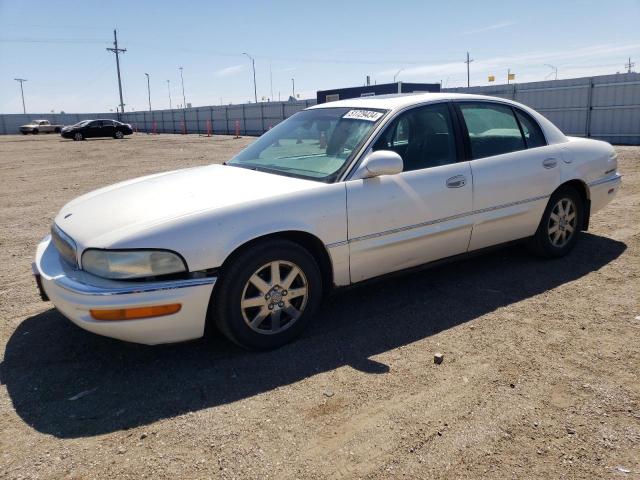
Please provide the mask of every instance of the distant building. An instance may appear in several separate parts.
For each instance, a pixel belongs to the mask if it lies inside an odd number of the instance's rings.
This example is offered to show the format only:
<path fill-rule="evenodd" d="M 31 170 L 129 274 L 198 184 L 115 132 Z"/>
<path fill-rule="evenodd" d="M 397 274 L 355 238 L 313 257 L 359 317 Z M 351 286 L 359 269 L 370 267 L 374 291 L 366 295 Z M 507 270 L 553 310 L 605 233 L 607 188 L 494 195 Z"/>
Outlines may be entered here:
<path fill-rule="evenodd" d="M 440 83 L 412 83 L 399 81 L 401 82 L 353 87 L 342 88 L 320 91 L 317 92 L 317 104 L 346 99 L 390 94 L 403 93 L 434 92 L 440 92 Z"/>

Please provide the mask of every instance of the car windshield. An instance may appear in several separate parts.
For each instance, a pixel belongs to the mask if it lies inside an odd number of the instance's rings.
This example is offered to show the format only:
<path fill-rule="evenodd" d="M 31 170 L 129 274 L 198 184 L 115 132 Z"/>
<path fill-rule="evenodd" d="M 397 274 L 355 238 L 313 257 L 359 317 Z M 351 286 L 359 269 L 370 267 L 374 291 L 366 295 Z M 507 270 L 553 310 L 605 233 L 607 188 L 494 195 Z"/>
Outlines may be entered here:
<path fill-rule="evenodd" d="M 361 145 L 369 136 L 386 111 L 377 109 L 339 108 L 323 108 L 302 111 L 294 115 L 267 132 L 226 164 L 230 165 L 331 183 L 335 180 L 349 163 L 352 157 Z"/>

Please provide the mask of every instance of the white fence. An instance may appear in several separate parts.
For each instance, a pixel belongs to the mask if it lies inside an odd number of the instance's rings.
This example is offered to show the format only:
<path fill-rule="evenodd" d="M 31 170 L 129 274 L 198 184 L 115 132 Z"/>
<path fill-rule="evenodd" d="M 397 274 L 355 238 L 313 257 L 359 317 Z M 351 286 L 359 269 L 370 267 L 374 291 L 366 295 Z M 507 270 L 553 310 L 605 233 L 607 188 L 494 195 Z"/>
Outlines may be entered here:
<path fill-rule="evenodd" d="M 264 102 L 260 103 L 220 106 L 208 106 L 185 109 L 161 110 L 134 112 L 126 112 L 120 115 L 121 121 L 131 124 L 135 130 L 143 132 L 170 133 L 196 133 L 235 134 L 236 128 L 241 135 L 260 135 L 283 120 L 300 111 L 316 103 L 315 100 L 303 100 L 292 102 Z"/>
<path fill-rule="evenodd" d="M 99 113 L 61 114 L 44 113 L 32 114 L 0 114 L 0 134 L 18 134 L 20 126 L 27 124 L 33 120 L 49 120 L 52 124 L 61 125 L 71 125 L 85 119 L 100 118 L 109 118 L 116 119 L 118 114 L 112 113 Z"/>
<path fill-rule="evenodd" d="M 611 75 L 529 83 L 450 89 L 444 91 L 483 94 L 512 99 L 530 106 L 543 114 L 568 135 L 598 138 L 617 144 L 640 145 L 640 74 L 636 73 Z M 186 109 L 163 110 L 115 113 L 0 115 L 0 134 L 18 134 L 19 126 L 33 119 L 49 119 L 52 123 L 69 124 L 88 118 L 117 118 L 132 125 L 137 131 L 163 133 L 197 133 L 234 134 L 237 128 L 242 135 L 259 135 L 295 113 L 316 103 L 314 99 L 292 102 L 274 102 L 221 106 L 208 106 Z"/>

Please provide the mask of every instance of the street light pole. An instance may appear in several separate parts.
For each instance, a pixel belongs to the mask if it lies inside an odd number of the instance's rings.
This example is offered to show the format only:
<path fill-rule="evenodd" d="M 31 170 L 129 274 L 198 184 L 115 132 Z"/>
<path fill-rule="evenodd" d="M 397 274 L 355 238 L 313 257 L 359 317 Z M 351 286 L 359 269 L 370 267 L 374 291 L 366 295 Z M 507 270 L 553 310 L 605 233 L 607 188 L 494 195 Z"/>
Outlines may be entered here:
<path fill-rule="evenodd" d="M 152 111 L 151 103 L 150 90 L 150 75 L 147 73 L 145 73 L 146 77 L 147 77 L 148 91 L 148 95 L 149 111 Z"/>
<path fill-rule="evenodd" d="M 255 61 L 253 57 L 247 53 L 243 51 L 243 55 L 247 56 L 251 61 L 252 63 L 253 74 L 254 92 L 254 100 L 256 104 L 257 102 L 257 91 L 256 80 L 255 65 Z"/>
<path fill-rule="evenodd" d="M 186 100 L 184 87 L 183 72 L 183 67 L 179 67 L 181 78 L 182 87 L 183 99 L 183 109 L 186 109 Z"/>
<path fill-rule="evenodd" d="M 172 109 L 171 93 L 170 88 L 170 80 L 167 80 L 168 91 L 169 101 L 169 105 L 171 111 Z"/>
<path fill-rule="evenodd" d="M 295 80 L 294 78 L 290 79 L 292 80 L 292 95 L 295 101 Z"/>
<path fill-rule="evenodd" d="M 405 68 L 400 68 L 402 69 L 399 69 L 396 73 L 393 78 L 393 83 L 396 83 L 396 80 L 399 75 L 404 69 Z"/>
<path fill-rule="evenodd" d="M 23 109 L 23 114 L 26 114 L 26 109 L 25 105 L 23 87 L 23 83 L 28 79 L 18 78 L 13 79 L 17 81 L 20 83 L 21 94 Z"/>

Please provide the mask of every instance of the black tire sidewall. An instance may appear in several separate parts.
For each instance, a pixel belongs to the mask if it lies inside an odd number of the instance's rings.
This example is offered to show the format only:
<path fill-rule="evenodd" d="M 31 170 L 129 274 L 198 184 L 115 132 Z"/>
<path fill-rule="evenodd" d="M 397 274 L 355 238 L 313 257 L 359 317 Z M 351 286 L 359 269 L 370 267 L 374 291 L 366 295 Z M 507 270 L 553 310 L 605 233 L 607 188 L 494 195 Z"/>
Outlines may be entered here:
<path fill-rule="evenodd" d="M 250 249 L 231 260 L 231 264 L 223 273 L 212 298 L 216 325 L 221 332 L 232 341 L 245 348 L 263 350 L 276 348 L 289 342 L 301 334 L 317 311 L 322 299 L 322 279 L 318 265 L 310 253 L 296 243 L 284 240 L 274 240 Z M 251 275 L 260 267 L 275 260 L 289 261 L 297 265 L 305 274 L 309 291 L 306 307 L 300 318 L 292 326 L 280 333 L 271 335 L 260 334 L 252 330 L 245 322 L 240 308 L 240 304 L 245 285 Z"/>
<path fill-rule="evenodd" d="M 538 249 L 545 256 L 554 258 L 564 256 L 572 250 L 578 240 L 584 220 L 584 203 L 578 192 L 573 188 L 569 186 L 565 186 L 554 192 L 550 199 L 544 213 L 535 238 Z M 552 244 L 548 234 L 548 228 L 549 218 L 554 207 L 563 198 L 568 198 L 572 200 L 576 208 L 576 213 L 577 219 L 574 234 L 567 244 L 562 247 L 557 247 Z"/>

